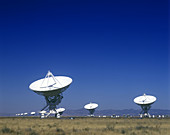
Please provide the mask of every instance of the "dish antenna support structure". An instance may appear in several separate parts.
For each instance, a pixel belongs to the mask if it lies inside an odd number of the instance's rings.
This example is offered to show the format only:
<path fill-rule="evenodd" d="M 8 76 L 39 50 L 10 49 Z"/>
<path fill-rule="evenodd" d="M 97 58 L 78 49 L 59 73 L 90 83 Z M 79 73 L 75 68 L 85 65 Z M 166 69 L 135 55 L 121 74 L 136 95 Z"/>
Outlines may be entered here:
<path fill-rule="evenodd" d="M 39 95 L 40 95 L 44 96 L 46 101 L 46 105 L 45 107 L 41 109 L 41 113 L 43 111 L 45 112 L 46 110 L 46 113 L 42 113 L 43 115 L 41 116 L 46 117 L 47 117 L 51 114 L 55 114 L 56 117 L 57 115 L 57 108 L 56 106 L 60 104 L 63 97 L 62 93 L 69 87 L 72 82 L 72 79 L 70 77 L 62 76 L 54 76 L 49 70 L 48 72 L 44 79 L 40 79 L 30 84 L 29 88 L 33 91 Z"/>
<path fill-rule="evenodd" d="M 94 115 L 95 110 L 98 106 L 98 104 L 94 103 L 88 103 L 90 104 L 86 104 L 84 107 L 85 109 L 89 111 L 91 117 L 95 116 Z"/>
<path fill-rule="evenodd" d="M 150 109 L 152 104 L 156 101 L 156 97 L 150 95 L 146 95 L 145 93 L 141 96 L 139 96 L 134 99 L 134 101 L 137 105 L 141 106 L 142 110 L 140 113 L 140 116 L 143 117 L 143 116 L 146 117 L 151 117 L 151 116 L 148 112 Z"/>

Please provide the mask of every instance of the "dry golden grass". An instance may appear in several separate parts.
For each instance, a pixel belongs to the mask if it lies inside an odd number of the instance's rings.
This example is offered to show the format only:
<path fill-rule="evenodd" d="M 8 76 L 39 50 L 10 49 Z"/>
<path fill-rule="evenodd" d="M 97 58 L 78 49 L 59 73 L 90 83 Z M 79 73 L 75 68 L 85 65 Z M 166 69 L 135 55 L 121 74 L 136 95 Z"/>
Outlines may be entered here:
<path fill-rule="evenodd" d="M 78 118 L 72 119 L 64 118 L 66 119 L 46 118 L 48 119 L 32 118 L 28 117 L 22 118 L 14 118 L 8 117 L 10 118 L 5 118 L 1 117 L 0 120 L 0 134 L 9 135 L 7 134 L 17 135 L 15 134 L 22 135 L 54 135 L 52 134 L 59 135 L 123 135 L 121 134 L 128 135 L 169 135 L 170 133 L 170 119 L 139 119 L 121 118 L 117 119 L 111 118 Z"/>

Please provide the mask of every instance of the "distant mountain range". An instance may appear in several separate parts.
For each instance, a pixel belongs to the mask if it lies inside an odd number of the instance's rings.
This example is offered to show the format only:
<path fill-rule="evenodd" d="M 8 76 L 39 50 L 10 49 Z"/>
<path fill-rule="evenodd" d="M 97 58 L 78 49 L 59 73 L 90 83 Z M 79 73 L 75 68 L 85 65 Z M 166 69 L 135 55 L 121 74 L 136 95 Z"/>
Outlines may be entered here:
<path fill-rule="evenodd" d="M 97 116 L 100 116 L 98 115 L 102 116 L 104 115 L 109 116 L 113 115 L 113 114 L 122 116 L 125 115 L 129 114 L 130 115 L 134 116 L 138 116 L 141 111 L 140 109 L 138 110 L 130 109 L 116 110 L 110 109 L 106 109 L 108 110 L 96 110 L 94 114 Z M 63 114 L 63 116 L 87 116 L 89 112 L 86 110 L 82 108 L 83 109 L 73 110 L 66 110 Z M 148 112 L 152 115 L 170 115 L 170 110 L 156 109 L 152 109 Z"/>
<path fill-rule="evenodd" d="M 100 116 L 98 115 L 102 116 L 104 115 L 109 116 L 113 115 L 113 114 L 122 116 L 125 115 L 129 115 L 127 114 L 134 116 L 138 116 L 141 110 L 128 109 L 118 110 L 108 109 L 106 110 L 96 110 L 94 114 L 96 115 L 94 116 Z M 90 113 L 88 111 L 83 108 L 81 109 L 74 110 L 66 109 L 66 110 L 63 114 L 63 116 L 86 116 Z M 170 115 L 170 110 L 156 109 L 152 109 L 148 112 L 152 115 Z M 0 113 L 0 116 L 15 116 L 15 114 L 13 113 Z"/>

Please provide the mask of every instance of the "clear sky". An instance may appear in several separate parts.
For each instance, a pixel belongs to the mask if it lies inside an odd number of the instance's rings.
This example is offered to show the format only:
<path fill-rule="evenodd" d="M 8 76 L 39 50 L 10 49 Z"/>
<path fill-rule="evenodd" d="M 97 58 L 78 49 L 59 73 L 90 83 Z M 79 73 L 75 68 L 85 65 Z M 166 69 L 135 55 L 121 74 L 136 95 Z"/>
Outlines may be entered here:
<path fill-rule="evenodd" d="M 83 107 L 86 103 L 95 102 L 99 104 L 99 109 L 140 109 L 134 104 L 133 99 L 138 96 L 144 93 L 156 96 L 157 100 L 151 108 L 158 109 L 170 109 L 170 91 L 168 86 L 169 82 L 168 77 L 168 62 L 169 64 L 168 53 L 168 0 L 132 0 L 109 0 L 93 0 L 75 1 L 57 0 L 45 1 L 41 0 L 25 1 L 10 1 L 6 0 L 0 2 L 0 112 L 8 112 L 39 111 L 45 104 L 45 99 L 28 89 L 31 82 L 46 76 L 48 69 L 55 75 L 65 75 L 72 78 L 73 82 L 66 92 L 63 93 L 64 97 L 60 106 L 69 109 L 78 109 Z"/>

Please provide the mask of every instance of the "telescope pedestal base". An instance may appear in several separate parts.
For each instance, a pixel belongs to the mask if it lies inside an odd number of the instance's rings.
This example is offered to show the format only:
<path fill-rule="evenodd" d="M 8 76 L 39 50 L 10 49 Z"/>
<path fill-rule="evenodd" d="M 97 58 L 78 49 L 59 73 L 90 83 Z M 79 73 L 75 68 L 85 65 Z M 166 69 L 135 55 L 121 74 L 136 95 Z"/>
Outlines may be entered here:
<path fill-rule="evenodd" d="M 51 114 L 55 114 L 56 119 L 57 118 L 60 118 L 60 114 L 56 111 L 57 107 L 56 106 L 61 103 L 62 98 L 63 98 L 62 94 L 58 94 L 57 96 L 45 96 L 45 98 L 47 105 L 40 111 L 44 111 L 47 113 L 41 113 L 41 118 L 43 118 L 47 117 Z"/>
<path fill-rule="evenodd" d="M 151 107 L 150 105 L 141 105 L 142 110 L 140 114 L 140 117 L 151 117 L 151 116 L 148 112 Z"/>

